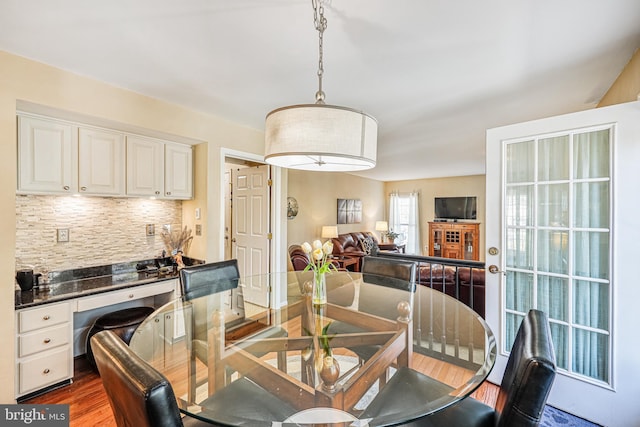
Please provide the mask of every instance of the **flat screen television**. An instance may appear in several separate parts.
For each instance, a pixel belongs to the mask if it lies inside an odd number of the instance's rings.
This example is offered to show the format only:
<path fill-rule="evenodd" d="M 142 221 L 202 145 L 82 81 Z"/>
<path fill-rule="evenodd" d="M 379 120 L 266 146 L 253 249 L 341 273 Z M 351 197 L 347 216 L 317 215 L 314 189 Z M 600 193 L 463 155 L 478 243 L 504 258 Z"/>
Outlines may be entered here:
<path fill-rule="evenodd" d="M 435 220 L 476 220 L 476 196 L 471 196 L 469 197 L 435 197 Z"/>

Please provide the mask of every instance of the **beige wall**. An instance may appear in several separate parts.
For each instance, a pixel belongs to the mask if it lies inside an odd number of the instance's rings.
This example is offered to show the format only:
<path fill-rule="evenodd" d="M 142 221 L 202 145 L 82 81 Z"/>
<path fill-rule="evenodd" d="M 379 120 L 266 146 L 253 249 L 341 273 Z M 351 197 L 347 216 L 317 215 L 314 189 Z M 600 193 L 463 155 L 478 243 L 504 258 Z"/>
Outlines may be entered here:
<path fill-rule="evenodd" d="M 0 403 L 14 402 L 14 342 L 12 338 L 15 334 L 14 307 L 16 224 L 15 216 L 17 163 L 16 144 L 16 103 L 21 100 L 57 109 L 150 130 L 206 143 L 207 149 L 203 151 L 198 146 L 197 153 L 206 152 L 206 161 L 198 160 L 196 174 L 196 199 L 185 204 L 185 224 L 194 229 L 194 220 L 187 217 L 197 207 L 201 207 L 206 231 L 205 241 L 193 254 L 211 261 L 222 259 L 219 249 L 220 229 L 220 148 L 224 147 L 245 152 L 261 154 L 263 150 L 263 132 L 236 125 L 218 118 L 147 97 L 0 51 L 0 148 L 3 154 L 0 158 L 0 232 L 3 242 L 0 248 L 0 322 L 5 343 L 0 349 L 0 383 L 7 385 L 0 390 Z"/>
<path fill-rule="evenodd" d="M 602 107 L 626 102 L 635 101 L 640 99 L 640 48 L 634 54 L 629 62 L 608 91 L 598 104 L 598 107 Z"/>
<path fill-rule="evenodd" d="M 355 231 L 374 231 L 375 221 L 383 219 L 385 202 L 384 193 L 384 184 L 379 181 L 359 177 L 344 173 L 311 172 L 294 170 L 288 170 L 288 196 L 293 197 L 298 201 L 299 213 L 295 218 L 287 221 L 288 245 L 300 243 L 320 238 L 321 229 L 322 225 L 337 225 L 337 199 L 360 199 L 362 203 L 363 218 L 361 224 L 344 224 L 338 225 L 338 232 L 343 233 Z"/>
<path fill-rule="evenodd" d="M 429 241 L 428 236 L 428 222 L 434 220 L 434 197 L 477 196 L 477 220 L 480 224 L 480 260 L 485 260 L 484 238 L 485 206 L 485 175 L 474 175 L 472 176 L 454 177 L 430 179 L 386 182 L 384 187 L 386 200 L 391 192 L 396 191 L 403 193 L 415 191 L 419 192 L 420 225 L 423 255 L 428 256 L 427 246 Z"/>

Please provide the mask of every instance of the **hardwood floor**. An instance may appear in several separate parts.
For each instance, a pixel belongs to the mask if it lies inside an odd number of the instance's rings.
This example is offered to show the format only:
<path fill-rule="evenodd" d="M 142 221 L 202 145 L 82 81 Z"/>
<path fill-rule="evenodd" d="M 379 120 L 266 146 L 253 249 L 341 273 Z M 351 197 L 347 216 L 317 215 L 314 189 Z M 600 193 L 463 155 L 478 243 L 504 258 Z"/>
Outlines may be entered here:
<path fill-rule="evenodd" d="M 74 383 L 26 401 L 23 403 L 38 404 L 70 404 L 70 427 L 103 426 L 116 426 L 111 409 L 99 376 L 82 357 L 75 360 L 75 368 Z M 498 386 L 485 382 L 471 396 L 491 406 L 495 404 L 498 392 Z M 447 383 L 447 375 L 456 375 L 452 370 L 441 369 L 442 374 L 439 379 Z"/>

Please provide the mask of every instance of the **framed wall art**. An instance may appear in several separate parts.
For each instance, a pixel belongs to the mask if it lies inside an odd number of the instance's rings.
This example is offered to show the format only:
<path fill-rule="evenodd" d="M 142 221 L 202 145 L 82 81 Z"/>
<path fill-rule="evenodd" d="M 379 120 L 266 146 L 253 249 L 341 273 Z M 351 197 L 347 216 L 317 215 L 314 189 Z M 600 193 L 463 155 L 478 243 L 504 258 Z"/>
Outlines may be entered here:
<path fill-rule="evenodd" d="M 347 224 L 362 223 L 362 203 L 360 199 L 337 199 L 337 224 Z"/>

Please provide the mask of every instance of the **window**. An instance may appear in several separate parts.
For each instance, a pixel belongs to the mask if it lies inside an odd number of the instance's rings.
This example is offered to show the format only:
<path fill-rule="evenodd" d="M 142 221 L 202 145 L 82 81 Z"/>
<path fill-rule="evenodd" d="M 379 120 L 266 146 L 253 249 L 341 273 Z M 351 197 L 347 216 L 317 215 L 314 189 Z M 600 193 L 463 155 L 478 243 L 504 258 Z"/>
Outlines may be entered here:
<path fill-rule="evenodd" d="M 418 193 L 414 192 L 406 194 L 402 194 L 394 192 L 390 196 L 390 215 L 389 226 L 390 230 L 401 234 L 405 244 L 405 253 L 419 255 L 421 254 L 418 202 Z"/>

